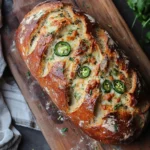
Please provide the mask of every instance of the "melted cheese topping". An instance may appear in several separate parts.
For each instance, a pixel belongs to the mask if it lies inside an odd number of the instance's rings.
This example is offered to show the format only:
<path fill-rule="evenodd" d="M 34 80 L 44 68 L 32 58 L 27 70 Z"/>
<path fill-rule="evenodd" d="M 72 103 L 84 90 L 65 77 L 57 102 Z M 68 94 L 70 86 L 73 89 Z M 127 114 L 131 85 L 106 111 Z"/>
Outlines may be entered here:
<path fill-rule="evenodd" d="M 63 7 L 49 12 L 47 16 L 43 19 L 41 19 L 46 13 L 46 11 L 41 10 L 37 13 L 30 16 L 23 20 L 22 25 L 22 31 L 25 30 L 24 24 L 29 24 L 33 21 L 38 19 L 39 25 L 36 30 L 34 30 L 30 36 L 30 43 L 26 51 L 27 51 L 26 56 L 31 55 L 36 49 L 42 38 L 49 40 L 48 43 L 45 43 L 46 50 L 43 51 L 41 56 L 42 60 L 40 66 L 42 69 L 40 76 L 42 78 L 46 77 L 51 72 L 53 67 L 59 62 L 63 63 L 62 68 L 56 68 L 61 69 L 61 73 L 68 84 L 69 90 L 69 102 L 68 100 L 69 108 L 69 113 L 76 112 L 82 106 L 86 105 L 86 109 L 88 112 L 93 114 L 93 118 L 89 118 L 90 126 L 94 126 L 102 123 L 102 127 L 112 132 L 115 132 L 115 118 L 108 118 L 103 121 L 104 117 L 111 112 L 119 112 L 117 113 L 125 112 L 134 113 L 135 109 L 131 104 L 133 98 L 131 94 L 135 92 L 137 79 L 136 73 L 132 70 L 128 70 L 128 60 L 124 57 L 120 59 L 120 56 L 114 47 L 115 43 L 111 39 L 107 32 L 99 28 L 94 30 L 96 35 L 93 36 L 88 30 L 86 21 L 86 17 L 73 12 L 72 8 L 69 6 L 65 6 Z M 121 80 L 126 86 L 126 90 L 124 94 L 118 94 L 112 87 L 110 93 L 105 93 L 103 89 L 102 90 L 102 85 L 105 80 L 109 80 L 111 83 L 115 80 Z M 71 47 L 71 52 L 68 56 L 62 57 L 55 55 L 54 50 L 56 44 L 61 41 L 69 42 L 68 43 Z M 79 66 L 85 66 L 83 65 L 90 67 L 91 73 L 89 77 L 83 79 L 78 76 L 78 70 Z M 85 120 L 79 121 L 79 126 L 83 126 Z M 113 69 L 117 69 L 117 75 L 112 74 Z M 64 89 L 63 83 L 59 83 L 59 88 Z M 89 15 L 85 15 L 93 22 L 94 22 L 93 17 L 92 19 Z M 20 44 L 24 43 L 23 42 L 23 36 L 20 40 Z M 49 94 L 49 90 L 45 87 L 46 90 Z M 125 135 L 125 138 L 128 138 L 128 135 Z M 111 41 L 111 45 L 107 44 Z M 59 95 L 55 96 L 59 99 Z"/>

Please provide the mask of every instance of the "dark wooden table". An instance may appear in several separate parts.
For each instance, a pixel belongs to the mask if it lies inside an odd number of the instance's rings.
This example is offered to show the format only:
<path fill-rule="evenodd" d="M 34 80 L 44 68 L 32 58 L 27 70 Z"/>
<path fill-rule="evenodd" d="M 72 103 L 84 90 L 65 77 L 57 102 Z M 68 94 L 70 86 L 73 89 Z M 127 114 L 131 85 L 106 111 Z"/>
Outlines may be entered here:
<path fill-rule="evenodd" d="M 135 17 L 132 11 L 133 10 L 130 10 L 126 3 L 126 1 L 118 0 L 113 0 L 120 13 L 123 17 L 126 22 L 130 28 L 133 34 L 139 43 L 143 45 L 142 46 L 145 52 L 148 56 L 150 59 L 150 45 L 146 45 L 142 42 L 144 39 L 145 33 L 148 31 L 145 29 L 143 30 L 140 23 L 137 21 L 133 29 L 131 29 L 132 23 Z M 50 150 L 50 149 L 41 132 L 30 129 L 24 127 L 16 126 L 16 127 L 20 132 L 22 135 L 22 139 L 21 143 L 19 147 L 19 150 Z M 11 9 L 13 2 L 12 4 L 12 0 L 4 0 L 3 3 L 3 11 L 4 13 L 8 11 L 9 11 L 9 7 Z M 11 72 L 10 74 L 8 67 L 5 72 L 6 77 L 7 76 L 11 76 Z"/>

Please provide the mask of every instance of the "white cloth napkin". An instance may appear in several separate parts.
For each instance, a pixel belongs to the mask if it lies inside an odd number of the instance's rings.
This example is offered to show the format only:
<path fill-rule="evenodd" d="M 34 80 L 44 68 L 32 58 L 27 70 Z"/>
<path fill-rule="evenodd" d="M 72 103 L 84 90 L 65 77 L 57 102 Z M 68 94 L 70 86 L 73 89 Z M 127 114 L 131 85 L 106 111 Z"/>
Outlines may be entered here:
<path fill-rule="evenodd" d="M 21 139 L 21 135 L 20 134 L 11 124 L 11 116 L 7 107 L 6 104 L 5 105 L 1 92 L 0 95 L 0 150 L 17 150 L 19 144 Z"/>
<path fill-rule="evenodd" d="M 19 144 L 21 140 L 21 134 L 13 127 L 12 122 L 12 118 L 15 124 L 31 128 L 39 130 L 34 117 L 29 108 L 16 83 L 14 79 L 12 78 L 7 78 L 3 77 L 2 79 L 2 75 L 6 66 L 5 60 L 4 60 L 2 52 L 1 43 L 0 46 L 0 150 L 17 150 Z"/>
<path fill-rule="evenodd" d="M 8 78 L 2 77 L 6 65 L 2 52 L 1 39 L 1 35 L 0 38 L 0 150 L 17 150 L 18 148 L 18 146 L 21 140 L 21 135 L 15 128 L 12 124 L 12 118 L 15 124 L 27 127 L 33 128 L 39 130 L 39 129 L 33 116 L 17 85 L 14 79 L 12 78 Z M 2 19 L 1 12 L 2 0 L 0 0 L 0 29 L 2 26 Z"/>
<path fill-rule="evenodd" d="M 6 103 L 9 110 L 11 114 L 12 118 L 15 123 L 15 124 L 31 128 L 38 130 L 39 130 L 39 127 L 38 127 L 35 119 L 24 98 L 15 81 L 13 78 L 3 78 L 1 81 L 0 86 L 0 90 Z"/>
<path fill-rule="evenodd" d="M 0 150 L 9 150 L 9 149 L 13 150 L 17 150 L 19 144 L 21 139 L 21 136 L 19 132 L 12 126 L 11 125 L 11 116 L 7 107 L 5 103 L 1 92 L 0 93 Z M 0 78 L 1 78 L 6 65 L 6 64 L 3 57 L 2 52 L 1 43 L 0 45 Z"/>

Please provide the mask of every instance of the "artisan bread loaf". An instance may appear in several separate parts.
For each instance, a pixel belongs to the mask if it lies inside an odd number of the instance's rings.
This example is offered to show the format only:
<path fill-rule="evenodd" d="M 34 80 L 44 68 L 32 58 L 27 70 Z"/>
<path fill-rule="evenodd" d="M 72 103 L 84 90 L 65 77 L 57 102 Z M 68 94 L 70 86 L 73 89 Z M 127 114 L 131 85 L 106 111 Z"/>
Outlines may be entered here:
<path fill-rule="evenodd" d="M 24 61 L 32 74 L 49 95 L 58 108 L 64 112 L 72 121 L 91 137 L 104 143 L 114 144 L 131 142 L 140 134 L 146 123 L 147 119 L 149 105 L 147 96 L 144 91 L 143 83 L 135 69 L 131 67 L 128 59 L 113 41 L 107 32 L 100 28 L 98 24 L 93 22 L 90 16 L 73 9 L 73 7 L 69 4 L 59 2 L 53 3 L 48 2 L 37 6 L 25 16 L 17 30 L 16 35 L 16 45 Z"/>

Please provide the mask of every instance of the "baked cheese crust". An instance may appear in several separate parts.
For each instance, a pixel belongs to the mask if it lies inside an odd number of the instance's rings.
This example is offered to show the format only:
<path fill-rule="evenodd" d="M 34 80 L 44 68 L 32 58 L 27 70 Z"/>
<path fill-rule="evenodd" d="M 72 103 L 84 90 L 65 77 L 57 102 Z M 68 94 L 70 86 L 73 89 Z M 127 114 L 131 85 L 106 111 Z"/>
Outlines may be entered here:
<path fill-rule="evenodd" d="M 37 80 L 42 87 L 44 88 L 58 108 L 71 118 L 71 120 L 90 136 L 104 143 L 114 144 L 130 142 L 138 136 L 145 125 L 147 118 L 147 111 L 149 107 L 148 99 L 142 91 L 143 86 L 138 74 L 131 66 L 128 59 L 113 41 L 107 32 L 100 28 L 98 24 L 94 23 L 90 16 L 73 9 L 73 7 L 69 4 L 58 2 L 56 3 L 46 3 L 39 5 L 32 10 L 24 17 L 16 33 L 16 44 L 20 53 L 31 73 Z M 82 66 L 87 66 L 90 71 L 86 77 L 79 76 L 79 71 Z M 66 45 L 62 48 L 57 46 L 58 44 L 63 45 L 62 41 L 70 44 L 70 52 L 64 51 L 69 49 Z M 58 56 L 55 52 L 57 49 L 59 54 L 61 55 L 62 51 L 70 54 L 63 56 Z"/>

